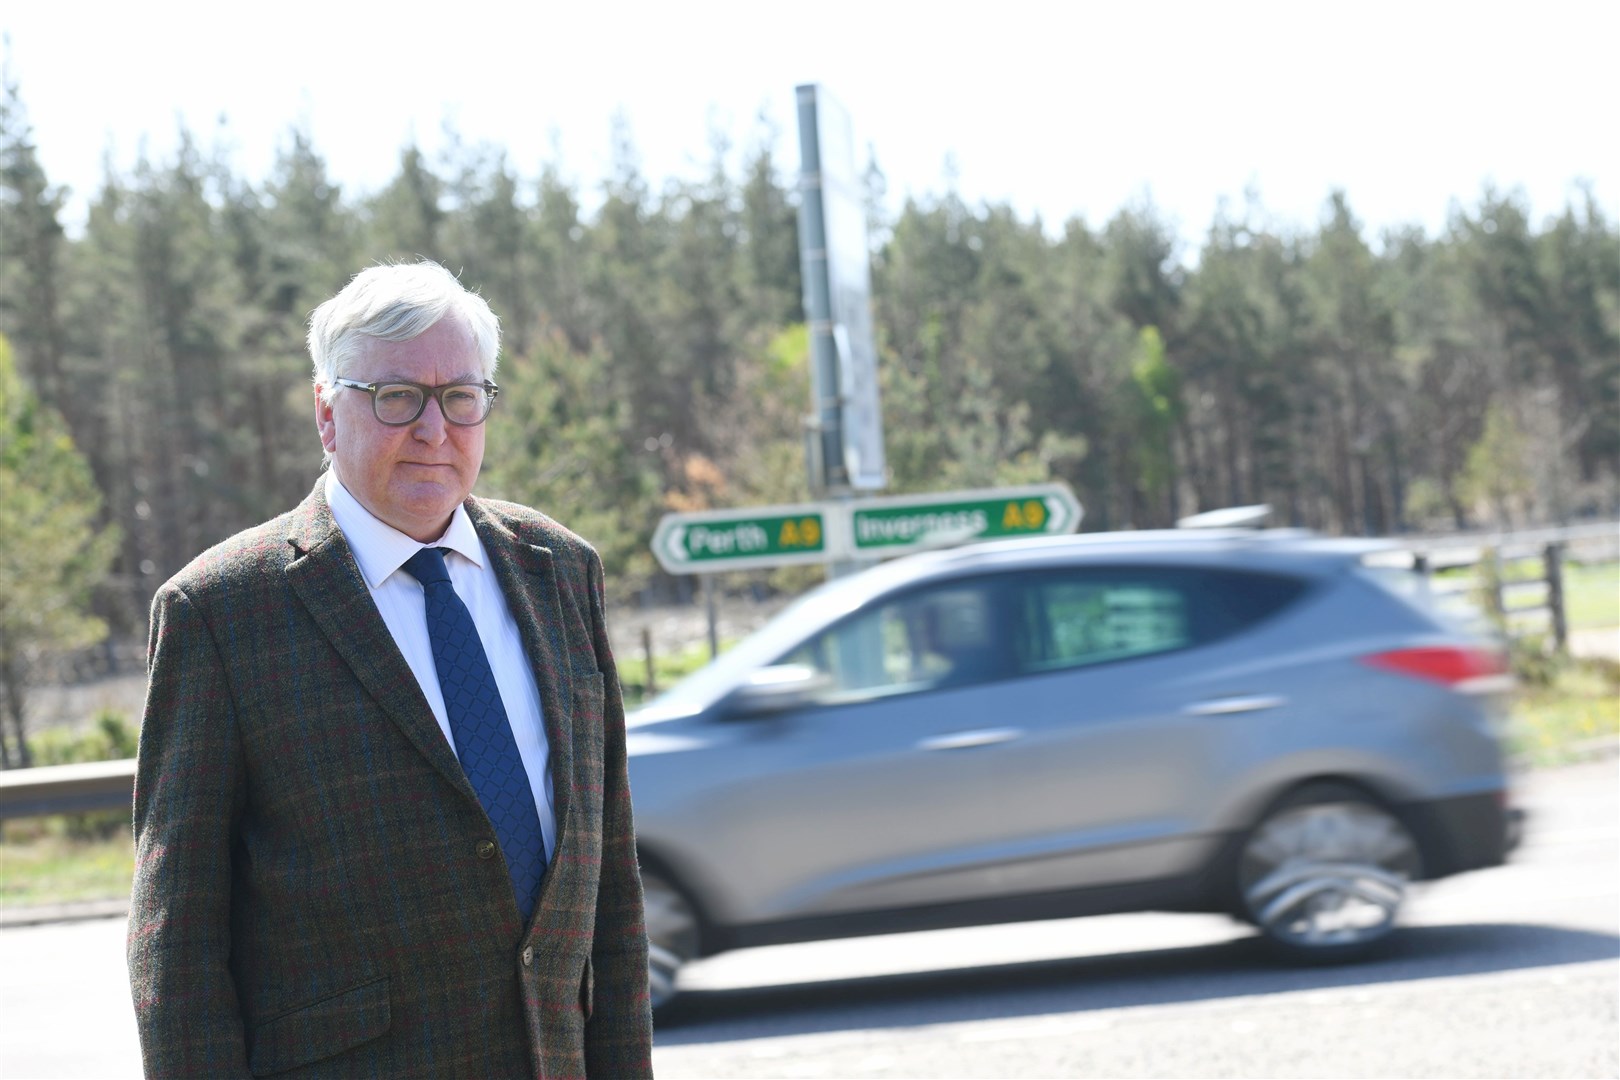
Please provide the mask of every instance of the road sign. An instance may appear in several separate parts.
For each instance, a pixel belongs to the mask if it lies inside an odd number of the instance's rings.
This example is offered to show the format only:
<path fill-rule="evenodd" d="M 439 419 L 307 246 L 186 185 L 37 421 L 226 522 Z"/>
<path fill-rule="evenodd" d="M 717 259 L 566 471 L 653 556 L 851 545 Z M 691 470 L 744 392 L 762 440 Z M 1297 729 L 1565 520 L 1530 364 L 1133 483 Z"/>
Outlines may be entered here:
<path fill-rule="evenodd" d="M 801 504 L 664 515 L 652 540 L 653 553 L 667 572 L 674 574 L 706 573 L 828 561 L 829 505 Z"/>
<path fill-rule="evenodd" d="M 850 505 L 852 550 L 857 555 L 886 556 L 980 540 L 1057 534 L 1076 530 L 1083 511 L 1071 490 L 1065 484 L 1042 484 L 1023 487 L 859 500 Z"/>
<path fill-rule="evenodd" d="M 652 542 L 654 555 L 669 574 L 698 574 L 855 558 L 875 559 L 980 540 L 1057 534 L 1077 530 L 1083 510 L 1067 484 L 1052 483 L 1019 487 L 838 501 L 666 515 L 659 523 Z"/>

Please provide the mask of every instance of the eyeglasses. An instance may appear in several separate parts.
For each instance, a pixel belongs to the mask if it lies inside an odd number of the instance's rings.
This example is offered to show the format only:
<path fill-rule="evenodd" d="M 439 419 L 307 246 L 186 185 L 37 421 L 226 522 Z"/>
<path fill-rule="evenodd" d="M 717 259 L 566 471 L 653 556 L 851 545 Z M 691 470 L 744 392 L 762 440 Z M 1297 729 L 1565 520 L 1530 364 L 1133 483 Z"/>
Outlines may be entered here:
<path fill-rule="evenodd" d="M 476 426 L 486 421 L 500 388 L 492 382 L 446 384 L 434 387 L 410 382 L 364 383 L 337 377 L 335 384 L 365 392 L 371 396 L 374 414 L 379 422 L 391 426 L 404 426 L 415 422 L 423 413 L 429 398 L 437 400 L 441 413 L 448 423 L 459 426 Z"/>

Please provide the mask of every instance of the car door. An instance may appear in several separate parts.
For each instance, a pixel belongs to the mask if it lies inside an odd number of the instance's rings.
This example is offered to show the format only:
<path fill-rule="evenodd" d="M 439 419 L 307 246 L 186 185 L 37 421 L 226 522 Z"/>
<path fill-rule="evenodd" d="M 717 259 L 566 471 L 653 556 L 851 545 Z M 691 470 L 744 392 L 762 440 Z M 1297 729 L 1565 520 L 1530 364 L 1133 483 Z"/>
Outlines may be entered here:
<path fill-rule="evenodd" d="M 996 805 L 1007 796 L 1007 749 L 1018 737 L 998 706 L 1012 654 L 999 580 L 988 577 L 930 585 L 875 602 L 808 640 L 779 661 L 813 667 L 827 684 L 811 706 L 780 716 L 718 720 L 733 729 L 720 759 L 705 763 L 700 797 L 688 800 L 678 827 L 684 835 L 703 837 L 703 860 L 721 884 L 729 918 L 747 922 L 932 903 L 958 898 L 953 881 L 963 865 L 980 863 L 983 849 L 999 849 L 1006 839 Z"/>
<path fill-rule="evenodd" d="M 1013 576 L 1004 586 L 1013 639 L 1013 671 L 998 695 L 1004 715 L 1017 718 L 1021 766 L 1014 787 L 1019 803 L 1016 826 L 1037 856 L 1016 865 L 1018 890 L 1036 892 L 1123 884 L 1172 877 L 1203 865 L 1220 838 L 1200 831 L 1206 809 L 1227 780 L 1237 717 L 1281 705 L 1281 700 L 1247 677 L 1230 675 L 1244 631 L 1281 610 L 1304 590 L 1294 579 L 1205 566 L 1078 566 Z"/>

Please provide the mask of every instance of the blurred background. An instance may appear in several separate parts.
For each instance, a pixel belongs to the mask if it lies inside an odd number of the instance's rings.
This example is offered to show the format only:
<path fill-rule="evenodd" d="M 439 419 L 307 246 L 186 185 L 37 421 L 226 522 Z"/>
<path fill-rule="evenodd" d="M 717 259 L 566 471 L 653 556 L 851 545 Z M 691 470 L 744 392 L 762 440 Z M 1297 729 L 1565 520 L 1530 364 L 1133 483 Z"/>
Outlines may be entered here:
<path fill-rule="evenodd" d="M 98 10 L 12 5 L 0 24 L 0 763 L 7 769 L 132 756 L 138 723 L 148 603 L 157 585 L 211 543 L 295 505 L 318 475 L 303 321 L 359 268 L 383 259 L 436 258 L 486 297 L 503 322 L 502 394 L 479 492 L 539 506 L 594 541 L 606 561 L 616 644 L 632 704 L 710 659 L 694 583 L 660 571 L 648 543 L 663 513 L 804 501 L 809 342 L 801 302 L 794 83 L 821 82 L 851 111 L 864 175 L 890 494 L 1065 481 L 1081 499 L 1086 532 L 1161 527 L 1203 509 L 1269 502 L 1274 522 L 1338 535 L 1416 537 L 1501 533 L 1614 521 L 1620 514 L 1620 175 L 1611 57 L 1620 15 L 1602 3 L 1373 5 L 828 4 L 781 10 L 726 3 L 594 9 L 549 3 L 475 13 L 290 3 L 240 19 L 212 5 Z M 1620 580 L 1613 543 L 1585 540 L 1564 566 L 1565 641 L 1540 616 L 1514 621 L 1500 600 L 1504 581 L 1547 577 L 1537 559 L 1445 570 L 1514 639 L 1523 692 L 1511 739 L 1521 764 L 1602 769 L 1595 791 L 1610 791 L 1620 711 Z M 6 819 L 0 851 L 0 919 L 34 924 L 68 911 L 117 912 L 131 872 L 126 814 L 113 812 Z M 716 582 L 722 648 L 822 577 L 818 566 L 721 575 Z M 867 1057 L 845 1061 L 843 1074 L 881 1072 Z M 8 1042 L 0 1068 L 26 1073 Z"/>

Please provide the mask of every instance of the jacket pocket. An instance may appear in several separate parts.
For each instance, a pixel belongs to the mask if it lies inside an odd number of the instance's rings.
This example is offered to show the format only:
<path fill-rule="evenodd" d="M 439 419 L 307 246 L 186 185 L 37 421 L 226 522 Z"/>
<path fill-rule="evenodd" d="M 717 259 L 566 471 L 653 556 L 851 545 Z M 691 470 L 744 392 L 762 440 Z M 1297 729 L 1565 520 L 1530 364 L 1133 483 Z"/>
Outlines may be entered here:
<path fill-rule="evenodd" d="M 583 1018 L 588 1021 L 592 1014 L 594 1006 L 594 973 L 592 961 L 588 956 L 584 961 L 580 989 L 580 1010 Z"/>
<path fill-rule="evenodd" d="M 334 1056 L 378 1037 L 387 1031 L 391 1023 L 389 981 L 387 977 L 347 990 L 267 1020 L 250 1025 L 248 1040 L 249 1070 L 256 1076 L 271 1075 Z"/>

